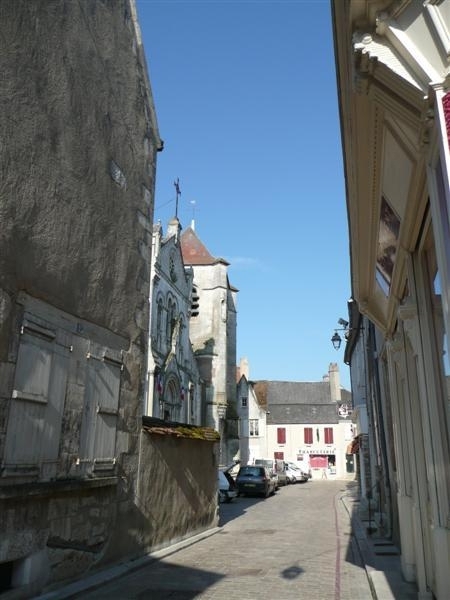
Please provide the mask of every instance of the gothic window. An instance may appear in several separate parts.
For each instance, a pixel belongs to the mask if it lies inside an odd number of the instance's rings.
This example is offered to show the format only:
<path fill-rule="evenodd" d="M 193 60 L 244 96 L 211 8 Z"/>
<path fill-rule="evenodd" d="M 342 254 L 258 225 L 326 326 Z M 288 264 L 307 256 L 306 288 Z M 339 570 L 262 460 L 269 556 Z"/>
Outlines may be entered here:
<path fill-rule="evenodd" d="M 175 267 L 174 255 L 173 254 L 170 256 L 169 263 L 169 269 L 170 277 L 173 282 L 176 282 L 177 278 Z"/>
<path fill-rule="evenodd" d="M 169 299 L 168 304 L 167 318 L 166 327 L 166 333 L 167 343 L 170 344 L 172 339 L 173 332 L 176 324 L 176 306 L 175 302 Z"/>
<path fill-rule="evenodd" d="M 156 341 L 158 348 L 161 344 L 161 343 L 163 335 L 163 302 L 162 298 L 158 298 L 157 309 L 156 332 Z"/>

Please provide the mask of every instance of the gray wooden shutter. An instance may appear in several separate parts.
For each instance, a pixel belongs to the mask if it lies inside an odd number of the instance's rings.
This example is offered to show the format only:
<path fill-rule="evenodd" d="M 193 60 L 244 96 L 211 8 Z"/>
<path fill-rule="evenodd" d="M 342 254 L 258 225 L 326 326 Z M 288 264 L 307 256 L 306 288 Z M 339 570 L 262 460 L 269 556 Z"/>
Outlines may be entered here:
<path fill-rule="evenodd" d="M 9 414 L 4 457 L 4 475 L 36 470 L 44 479 L 53 476 L 56 472 L 67 377 L 68 359 L 68 349 L 55 343 L 55 332 L 24 320 L 17 359 L 14 386 Z"/>
<path fill-rule="evenodd" d="M 121 372 L 121 364 L 116 360 L 109 360 L 105 354 L 101 358 L 89 354 L 86 370 L 85 400 L 80 443 L 80 457 L 82 461 L 91 464 L 90 470 L 110 467 L 116 461 L 115 448 Z"/>

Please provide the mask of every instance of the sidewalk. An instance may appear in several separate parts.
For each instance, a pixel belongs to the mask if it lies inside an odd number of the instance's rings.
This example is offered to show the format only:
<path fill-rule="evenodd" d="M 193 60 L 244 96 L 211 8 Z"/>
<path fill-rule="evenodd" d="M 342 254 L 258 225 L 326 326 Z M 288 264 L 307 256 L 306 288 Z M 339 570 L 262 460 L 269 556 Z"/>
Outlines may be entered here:
<path fill-rule="evenodd" d="M 360 519 L 359 512 L 359 503 L 356 486 L 354 490 L 348 492 L 341 498 L 351 520 L 352 529 L 357 546 L 361 556 L 372 591 L 374 600 L 417 600 L 418 592 L 415 583 L 408 583 L 402 578 L 400 554 L 399 549 L 386 538 L 377 536 L 377 531 L 371 534 L 368 530 L 369 523 Z"/>

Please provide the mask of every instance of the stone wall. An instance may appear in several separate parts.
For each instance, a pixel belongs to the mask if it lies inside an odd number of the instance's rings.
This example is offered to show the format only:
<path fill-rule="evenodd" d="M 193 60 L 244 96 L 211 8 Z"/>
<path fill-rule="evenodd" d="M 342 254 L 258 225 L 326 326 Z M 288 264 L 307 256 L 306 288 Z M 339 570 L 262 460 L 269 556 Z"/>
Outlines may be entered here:
<path fill-rule="evenodd" d="M 208 440 L 185 437 L 180 437 L 168 427 L 143 430 L 141 441 L 141 457 L 137 503 L 145 522 L 145 528 L 142 532 L 142 544 L 148 549 L 155 549 L 218 525 L 217 502 L 217 443 Z M 202 428 L 193 428 L 194 436 L 201 436 Z"/>
<path fill-rule="evenodd" d="M 0 445 L 0 579 L 3 586 L 28 587 L 78 576 L 87 570 L 140 551 L 139 537 L 132 528 L 122 548 L 115 536 L 115 523 L 136 523 L 135 501 L 148 334 L 148 300 L 156 154 L 161 147 L 134 0 L 47 0 L 43 2 L 5 0 L 0 3 L 0 73 L 0 128 L 2 132 L 2 171 L 0 193 Z"/>

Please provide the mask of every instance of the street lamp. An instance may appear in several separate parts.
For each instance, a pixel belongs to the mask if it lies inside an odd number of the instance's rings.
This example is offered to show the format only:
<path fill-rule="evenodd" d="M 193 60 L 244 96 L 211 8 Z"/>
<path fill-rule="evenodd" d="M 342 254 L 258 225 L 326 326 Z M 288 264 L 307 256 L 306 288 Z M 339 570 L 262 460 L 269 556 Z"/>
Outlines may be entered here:
<path fill-rule="evenodd" d="M 342 326 L 342 328 L 335 329 L 335 331 L 331 339 L 333 346 L 338 351 L 342 343 L 342 339 L 338 332 L 341 331 L 345 331 L 344 338 L 348 339 L 351 330 L 349 327 L 349 322 L 342 318 L 338 319 L 338 324 Z"/>
<path fill-rule="evenodd" d="M 338 330 L 335 330 L 335 332 L 332 337 L 331 340 L 332 343 L 334 348 L 338 351 L 340 347 L 342 342 L 342 339 L 338 332 Z"/>
<path fill-rule="evenodd" d="M 349 327 L 349 322 L 342 318 L 338 319 L 338 324 L 343 326 L 334 330 L 334 333 L 331 339 L 332 344 L 335 349 L 339 350 L 343 341 L 341 335 L 337 332 L 344 331 L 344 337 L 346 341 L 348 340 L 352 331 L 358 330 L 363 330 L 363 326 L 357 327 L 355 328 Z"/>

